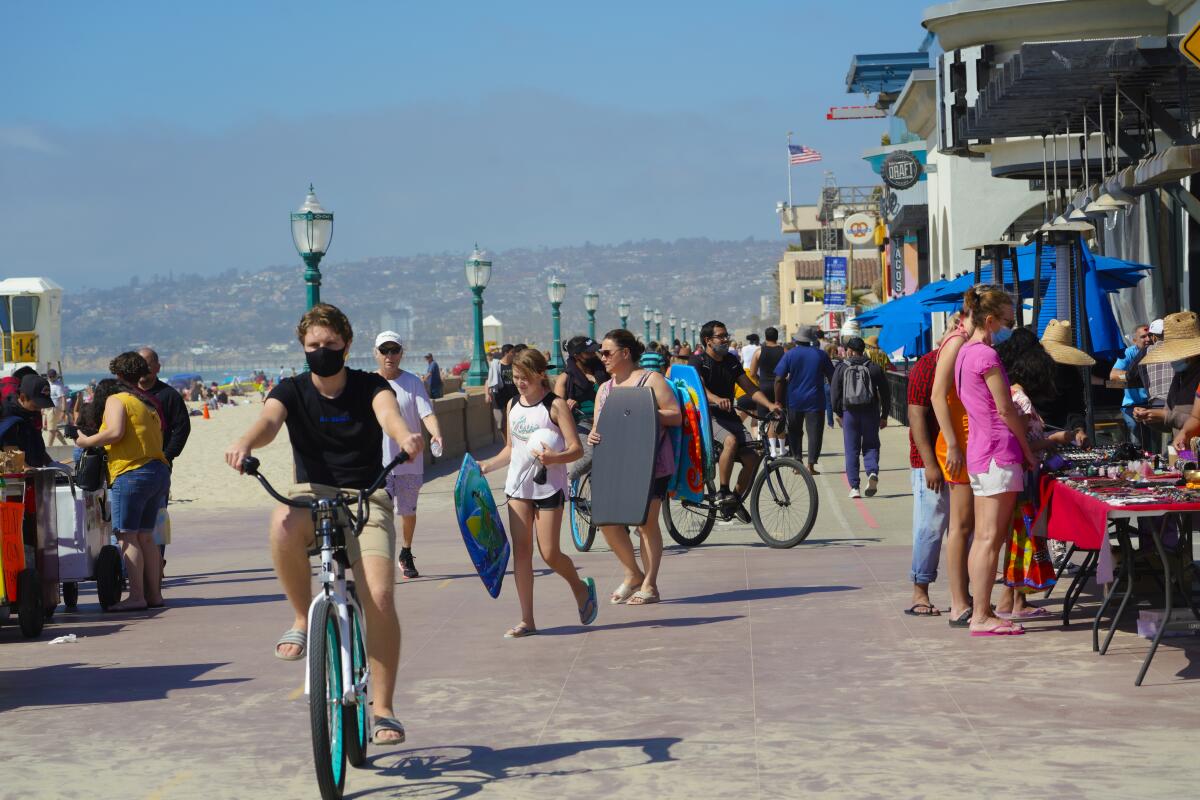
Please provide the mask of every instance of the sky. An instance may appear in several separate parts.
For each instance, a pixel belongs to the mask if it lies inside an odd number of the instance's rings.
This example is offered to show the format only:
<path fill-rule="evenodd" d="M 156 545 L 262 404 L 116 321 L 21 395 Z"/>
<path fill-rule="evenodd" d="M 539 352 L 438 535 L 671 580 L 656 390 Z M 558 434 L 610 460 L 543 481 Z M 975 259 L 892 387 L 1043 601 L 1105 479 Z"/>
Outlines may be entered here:
<path fill-rule="evenodd" d="M 6 77 L 0 107 L 0 223 L 6 275 L 43 275 L 69 286 L 108 286 L 155 274 L 215 273 L 297 262 L 286 215 L 301 205 L 310 181 L 336 221 L 327 264 L 370 257 L 468 251 L 476 241 L 489 250 L 703 236 L 716 239 L 780 238 L 774 203 L 787 197 L 786 137 L 823 152 L 824 162 L 792 168 L 795 203 L 814 203 L 825 169 L 843 184 L 875 183 L 860 152 L 879 143 L 883 120 L 826 122 L 828 106 L 863 104 L 869 98 L 845 93 L 845 77 L 853 53 L 912 51 L 922 42 L 921 2 L 606 2 L 375 2 L 45 3 L 17 0 L 0 5 L 0 73 Z"/>

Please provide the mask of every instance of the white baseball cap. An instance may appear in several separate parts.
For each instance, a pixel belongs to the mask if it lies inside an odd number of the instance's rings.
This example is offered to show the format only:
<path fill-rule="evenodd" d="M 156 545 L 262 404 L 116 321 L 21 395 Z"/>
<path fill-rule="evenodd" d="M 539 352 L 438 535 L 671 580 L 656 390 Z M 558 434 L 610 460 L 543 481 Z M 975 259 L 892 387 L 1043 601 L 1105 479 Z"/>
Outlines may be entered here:
<path fill-rule="evenodd" d="M 1164 323 L 1162 319 L 1157 319 L 1150 323 L 1149 328 L 1149 333 L 1160 336 L 1163 335 L 1164 329 Z"/>
<path fill-rule="evenodd" d="M 386 343 L 393 343 L 403 348 L 403 343 L 399 334 L 390 330 L 379 333 L 375 340 L 375 349 Z"/>

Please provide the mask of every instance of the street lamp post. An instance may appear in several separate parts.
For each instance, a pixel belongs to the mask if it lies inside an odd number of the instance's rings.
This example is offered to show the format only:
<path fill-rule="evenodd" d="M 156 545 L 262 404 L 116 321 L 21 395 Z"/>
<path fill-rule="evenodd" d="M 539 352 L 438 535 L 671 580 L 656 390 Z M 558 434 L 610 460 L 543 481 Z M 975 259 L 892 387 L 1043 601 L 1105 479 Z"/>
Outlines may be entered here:
<path fill-rule="evenodd" d="M 627 300 L 622 299 L 618 306 L 618 311 L 622 329 L 628 329 L 628 319 L 630 312 L 630 305 Z"/>
<path fill-rule="evenodd" d="M 670 341 L 673 346 L 676 338 L 676 328 L 677 318 L 673 314 L 669 316 L 668 320 L 670 331 Z"/>
<path fill-rule="evenodd" d="M 686 318 L 680 321 L 681 329 L 681 341 L 684 346 L 690 346 L 690 341 L 688 336 L 689 322 Z"/>
<path fill-rule="evenodd" d="M 471 364 L 467 377 L 467 386 L 483 386 L 486 382 L 488 371 L 484 350 L 483 319 L 483 293 L 491 277 L 492 263 L 476 245 L 465 265 L 467 282 L 474 296 L 473 353 Z"/>
<path fill-rule="evenodd" d="M 550 278 L 547 284 L 547 295 L 552 307 L 552 355 L 553 373 L 558 375 L 564 368 L 561 346 L 561 316 L 560 307 L 565 298 L 566 284 L 555 276 Z"/>
<path fill-rule="evenodd" d="M 320 292 L 321 276 L 318 265 L 326 253 L 331 242 L 333 223 L 333 213 L 325 210 L 318 201 L 311 183 L 305 202 L 298 211 L 291 213 L 290 217 L 293 239 L 296 248 L 306 265 L 304 279 L 306 284 L 307 308 L 311 308 L 320 302 Z"/>
<path fill-rule="evenodd" d="M 654 313 L 655 331 L 656 329 L 655 341 L 661 343 L 661 339 L 663 315 L 662 311 L 655 308 Z"/>
<path fill-rule="evenodd" d="M 653 318 L 653 311 L 650 306 L 646 305 L 643 310 L 644 332 L 644 343 L 648 345 L 651 340 L 651 322 Z"/>
<path fill-rule="evenodd" d="M 584 297 L 584 305 L 588 316 L 589 334 L 589 338 L 594 340 L 596 336 L 596 326 L 595 317 L 598 307 L 599 295 L 593 288 L 589 287 Z"/>

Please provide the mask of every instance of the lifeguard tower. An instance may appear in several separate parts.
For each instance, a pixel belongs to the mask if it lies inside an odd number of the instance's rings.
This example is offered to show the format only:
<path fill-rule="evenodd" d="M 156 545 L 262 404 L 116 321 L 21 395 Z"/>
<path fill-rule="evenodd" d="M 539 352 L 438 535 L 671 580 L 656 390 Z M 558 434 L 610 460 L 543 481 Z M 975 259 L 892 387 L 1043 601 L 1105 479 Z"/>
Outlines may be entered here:
<path fill-rule="evenodd" d="M 489 315 L 483 320 L 484 342 L 485 353 L 498 349 L 503 342 L 503 325 L 501 321 L 493 315 Z"/>
<path fill-rule="evenodd" d="M 58 368 L 61 357 L 61 337 L 62 287 L 47 278 L 11 278 L 0 280 L 0 337 L 3 354 L 3 374 L 7 374 L 22 366 L 29 366 L 43 373 L 50 367 Z"/>

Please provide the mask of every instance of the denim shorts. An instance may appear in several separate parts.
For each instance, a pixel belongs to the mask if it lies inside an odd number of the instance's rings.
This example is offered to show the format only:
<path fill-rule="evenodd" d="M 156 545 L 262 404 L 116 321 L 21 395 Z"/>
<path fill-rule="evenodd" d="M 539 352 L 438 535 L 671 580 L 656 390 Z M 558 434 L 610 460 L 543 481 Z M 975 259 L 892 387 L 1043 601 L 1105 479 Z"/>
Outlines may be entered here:
<path fill-rule="evenodd" d="M 151 461 L 139 468 L 123 473 L 116 478 L 111 487 L 112 507 L 112 525 L 114 532 L 153 531 L 160 510 L 166 506 L 170 484 L 170 471 L 166 464 L 159 461 Z"/>

